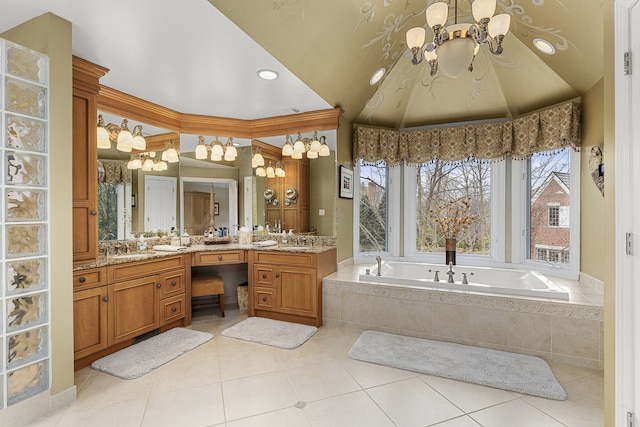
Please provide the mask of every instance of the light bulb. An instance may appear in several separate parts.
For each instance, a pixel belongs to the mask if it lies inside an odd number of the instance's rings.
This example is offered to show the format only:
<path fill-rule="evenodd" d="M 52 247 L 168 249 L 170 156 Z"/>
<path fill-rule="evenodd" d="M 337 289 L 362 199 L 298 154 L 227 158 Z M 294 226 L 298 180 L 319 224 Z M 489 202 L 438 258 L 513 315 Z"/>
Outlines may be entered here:
<path fill-rule="evenodd" d="M 128 128 L 128 119 L 123 119 L 122 123 L 121 130 L 118 135 L 116 149 L 120 151 L 127 152 L 131 152 L 133 144 L 133 137 L 131 133 Z"/>
<path fill-rule="evenodd" d="M 266 175 L 266 172 L 264 168 L 265 167 L 258 167 L 256 170 L 256 176 L 263 177 L 267 176 Z"/>
<path fill-rule="evenodd" d="M 302 152 L 298 152 L 294 151 L 291 156 L 292 159 L 302 159 Z"/>
<path fill-rule="evenodd" d="M 318 152 L 309 150 L 307 153 L 307 158 L 309 159 L 313 159 L 318 158 L 319 153 Z"/>
<path fill-rule="evenodd" d="M 292 155 L 294 151 L 293 147 L 289 141 L 287 141 L 283 147 L 282 150 L 282 155 L 285 156 L 290 156 Z"/>
<path fill-rule="evenodd" d="M 314 134 L 314 136 L 310 145 L 310 151 L 318 153 L 319 152 L 321 148 L 321 144 L 319 140 L 318 139 L 317 134 Z"/>
<path fill-rule="evenodd" d="M 204 142 L 204 137 L 200 136 L 198 138 L 198 144 L 196 147 L 195 151 L 195 155 L 196 159 L 203 160 L 201 159 L 206 159 L 208 154 L 207 152 L 207 148 Z"/>
<path fill-rule="evenodd" d="M 142 170 L 145 171 L 150 171 L 152 170 L 154 166 L 154 161 L 149 158 L 147 158 L 142 165 Z"/>
<path fill-rule="evenodd" d="M 102 115 L 98 115 L 97 134 L 97 149 L 110 149 L 111 145 L 109 137 L 108 132 L 105 127 Z"/>
<path fill-rule="evenodd" d="M 142 151 L 146 149 L 146 142 L 142 134 L 142 126 L 137 124 L 134 128 L 132 143 L 132 148 L 137 150 L 141 150 Z"/>

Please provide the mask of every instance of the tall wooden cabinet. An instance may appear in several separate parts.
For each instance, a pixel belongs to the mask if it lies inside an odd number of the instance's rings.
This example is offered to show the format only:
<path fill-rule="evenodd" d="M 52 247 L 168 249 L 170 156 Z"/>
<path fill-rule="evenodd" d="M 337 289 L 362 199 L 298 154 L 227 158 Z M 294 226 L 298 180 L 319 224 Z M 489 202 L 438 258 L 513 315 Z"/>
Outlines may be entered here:
<path fill-rule="evenodd" d="M 309 232 L 309 159 L 304 159 L 298 160 L 289 158 L 285 158 L 283 161 L 285 176 L 283 180 L 283 190 L 285 199 L 283 199 L 283 221 L 285 229 L 293 229 L 294 233 Z M 286 194 L 288 189 L 294 189 L 297 194 L 295 198 L 290 200 L 287 205 Z"/>
<path fill-rule="evenodd" d="M 208 193 L 195 191 L 184 191 L 184 228 L 191 236 L 203 235 L 204 231 L 209 229 L 211 216 L 210 207 L 210 194 Z"/>
<path fill-rule="evenodd" d="M 97 117 L 97 97 L 99 90 L 99 79 L 109 70 L 74 56 L 73 61 L 73 102 L 72 106 L 73 134 L 73 181 L 72 185 L 73 201 L 73 259 L 75 265 L 94 263 L 97 258 L 97 161 L 97 133 L 96 129 Z"/>

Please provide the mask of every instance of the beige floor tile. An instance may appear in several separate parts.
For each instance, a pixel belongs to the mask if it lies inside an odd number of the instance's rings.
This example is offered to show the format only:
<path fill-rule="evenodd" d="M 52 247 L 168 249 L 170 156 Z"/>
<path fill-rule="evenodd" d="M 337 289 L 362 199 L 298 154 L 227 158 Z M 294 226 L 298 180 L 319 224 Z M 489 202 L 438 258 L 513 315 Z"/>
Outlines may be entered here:
<path fill-rule="evenodd" d="M 259 344 L 260 347 L 256 349 L 246 349 L 242 351 L 225 352 L 218 355 L 220 377 L 222 381 L 273 372 L 281 370 L 281 365 L 278 358 L 278 352 L 270 347 Z"/>
<path fill-rule="evenodd" d="M 62 417 L 57 425 L 67 427 L 84 427 L 88 426 L 95 427 L 110 427 L 114 426 L 123 427 L 140 427 L 147 402 L 146 396 L 134 399 L 121 401 L 98 408 L 81 411 L 67 411 Z"/>
<path fill-rule="evenodd" d="M 521 400 L 514 400 L 476 412 L 469 414 L 472 418 L 483 426 L 488 427 L 513 427 L 517 425 L 519 427 L 557 427 L 565 425 L 555 419 Z"/>
<path fill-rule="evenodd" d="M 298 399 L 304 402 L 310 402 L 356 391 L 361 389 L 357 382 L 341 367 L 339 362 L 335 361 L 331 361 L 323 363 L 290 369 L 284 371 Z"/>
<path fill-rule="evenodd" d="M 340 360 L 341 366 L 355 379 L 362 388 L 369 388 L 414 377 L 418 374 L 413 372 L 375 364 L 360 361 L 347 358 Z"/>
<path fill-rule="evenodd" d="M 96 372 L 89 367 L 84 368 L 74 372 L 74 384 L 76 385 L 77 391 L 78 392 L 83 388 L 87 380 L 92 374 Z"/>
<path fill-rule="evenodd" d="M 282 371 L 231 380 L 222 382 L 225 411 L 227 421 L 248 417 L 294 406 L 298 401 L 286 377 Z"/>
<path fill-rule="evenodd" d="M 575 389 L 604 404 L 604 378 L 602 374 L 598 375 L 591 375 L 587 377 L 582 378 L 573 382 L 569 383 L 566 387 L 570 389 Z"/>
<path fill-rule="evenodd" d="M 178 358 L 159 368 L 151 374 L 153 379 L 153 385 L 151 391 L 151 395 L 186 389 L 209 384 L 220 383 L 220 375 L 217 357 L 215 353 L 212 357 L 188 358 Z"/>
<path fill-rule="evenodd" d="M 317 427 L 352 427 L 356 426 L 377 427 L 393 427 L 394 425 L 390 419 L 385 414 L 365 392 L 361 391 L 332 398 L 310 403 L 305 406 L 304 410 L 312 426 Z"/>
<path fill-rule="evenodd" d="M 466 413 L 475 411 L 512 400 L 516 399 L 518 395 L 507 391 L 445 378 L 423 375 L 420 378 L 432 387 L 455 405 Z"/>
<path fill-rule="evenodd" d="M 125 380 L 106 374 L 97 371 L 88 378 L 84 387 L 78 393 L 78 397 L 76 402 L 69 407 L 73 411 L 81 411 L 98 409 L 114 403 L 132 400 L 142 397 L 146 398 L 150 393 L 153 383 L 152 375 L 148 375 L 132 380 Z"/>
<path fill-rule="evenodd" d="M 480 425 L 468 416 L 463 416 L 434 425 L 440 427 L 480 427 Z"/>
<path fill-rule="evenodd" d="M 269 347 L 264 345 L 245 341 L 233 338 L 224 337 L 220 334 L 216 335 L 217 347 L 217 351 L 219 355 L 239 352 L 250 351 L 258 352 Z"/>
<path fill-rule="evenodd" d="M 365 390 L 369 395 L 392 420 L 398 427 L 411 426 L 425 426 L 463 415 L 461 411 L 449 402 L 428 385 L 417 377 Z"/>
<path fill-rule="evenodd" d="M 235 421 L 227 422 L 226 427 L 301 427 L 311 427 L 311 425 L 302 409 L 294 408 L 289 408 L 247 418 Z"/>
<path fill-rule="evenodd" d="M 182 355 L 177 359 L 181 360 L 189 359 L 210 358 L 217 358 L 217 350 L 218 346 L 217 344 L 217 340 L 215 337 L 209 341 L 204 343 L 192 350 Z"/>
<path fill-rule="evenodd" d="M 336 359 L 336 352 L 333 347 L 312 338 L 312 339 L 294 351 L 290 350 L 282 350 L 277 353 L 277 359 L 283 368 L 291 368 L 312 365 Z"/>
<path fill-rule="evenodd" d="M 164 426 L 176 426 L 203 427 L 223 423 L 225 418 L 222 395 L 220 384 L 209 385 L 150 396 L 141 426 L 159 427 Z"/>

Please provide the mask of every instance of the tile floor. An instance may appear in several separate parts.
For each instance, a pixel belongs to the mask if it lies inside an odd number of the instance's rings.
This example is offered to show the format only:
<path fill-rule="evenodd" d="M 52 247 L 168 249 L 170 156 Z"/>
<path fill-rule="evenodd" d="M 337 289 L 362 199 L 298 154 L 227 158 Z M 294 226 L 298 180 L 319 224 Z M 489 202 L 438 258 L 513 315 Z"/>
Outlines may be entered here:
<path fill-rule="evenodd" d="M 38 427 L 51 426 L 219 426 L 232 427 L 265 426 L 331 426 L 439 426 L 443 427 L 514 426 L 524 427 L 563 426 L 603 426 L 603 372 L 556 364 L 550 366 L 569 395 L 568 401 L 554 401 L 351 360 L 345 355 L 360 334 L 355 330 L 324 326 L 307 343 L 295 350 L 283 350 L 223 337 L 220 332 L 247 317 L 231 309 L 223 320 L 207 309 L 196 314 L 191 328 L 215 334 L 213 340 L 136 380 L 123 380 L 87 368 L 76 372 L 77 402 L 33 424 Z"/>

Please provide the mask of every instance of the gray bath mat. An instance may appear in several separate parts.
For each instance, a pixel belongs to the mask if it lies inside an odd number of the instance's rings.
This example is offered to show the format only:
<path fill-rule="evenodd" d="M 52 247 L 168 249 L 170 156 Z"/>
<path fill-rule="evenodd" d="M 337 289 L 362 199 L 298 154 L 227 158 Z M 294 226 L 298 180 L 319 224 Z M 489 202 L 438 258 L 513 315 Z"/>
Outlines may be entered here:
<path fill-rule="evenodd" d="M 212 339 L 212 334 L 181 328 L 174 328 L 95 361 L 91 364 L 91 368 L 125 379 L 134 379 L 142 376 L 185 353 Z"/>
<path fill-rule="evenodd" d="M 417 372 L 493 387 L 510 391 L 558 400 L 567 400 L 567 394 L 556 379 L 547 363 L 543 360 L 537 357 L 457 344 L 396 335 L 374 331 L 364 331 L 349 351 L 348 356 L 354 359 Z"/>
<path fill-rule="evenodd" d="M 251 317 L 223 331 L 222 335 L 228 337 L 272 346 L 285 349 L 295 349 L 303 344 L 316 333 L 318 329 L 316 327 L 258 317 Z"/>

